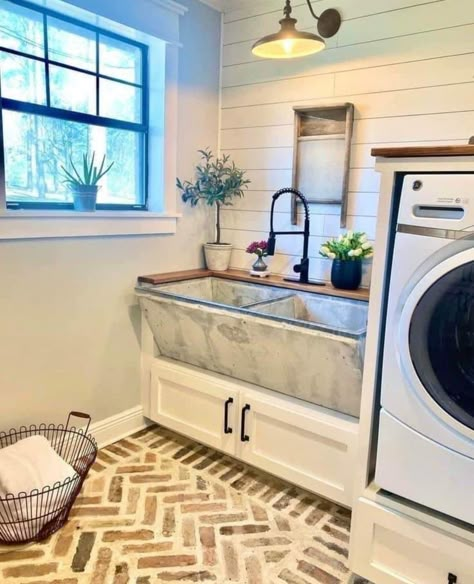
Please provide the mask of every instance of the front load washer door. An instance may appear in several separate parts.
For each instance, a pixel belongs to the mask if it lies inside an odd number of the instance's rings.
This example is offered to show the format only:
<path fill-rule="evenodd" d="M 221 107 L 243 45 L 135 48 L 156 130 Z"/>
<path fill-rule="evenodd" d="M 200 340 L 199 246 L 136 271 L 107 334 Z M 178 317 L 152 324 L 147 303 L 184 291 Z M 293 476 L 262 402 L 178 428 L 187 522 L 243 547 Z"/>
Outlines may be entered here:
<path fill-rule="evenodd" d="M 426 390 L 439 406 L 457 421 L 474 430 L 474 261 L 451 270 L 434 283 L 423 296 L 414 310 L 409 331 L 409 345 L 412 362 L 419 378 Z"/>
<path fill-rule="evenodd" d="M 446 422 L 470 437 L 474 428 L 474 262 L 472 254 L 461 253 L 438 265 L 415 286 L 404 307 L 399 329 L 401 345 L 404 349 L 401 353 L 402 365 L 422 400 Z"/>

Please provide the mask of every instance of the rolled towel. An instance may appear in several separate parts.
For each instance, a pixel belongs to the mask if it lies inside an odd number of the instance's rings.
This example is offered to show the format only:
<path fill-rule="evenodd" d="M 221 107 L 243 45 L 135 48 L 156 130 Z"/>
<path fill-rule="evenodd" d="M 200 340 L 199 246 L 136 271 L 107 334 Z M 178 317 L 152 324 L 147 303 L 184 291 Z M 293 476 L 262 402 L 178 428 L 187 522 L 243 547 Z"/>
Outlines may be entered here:
<path fill-rule="evenodd" d="M 10 539 L 15 539 L 16 530 L 18 526 L 12 525 L 16 522 L 23 522 L 21 529 L 22 534 L 27 533 L 29 537 L 35 537 L 42 527 L 57 516 L 60 510 L 58 507 L 59 493 L 38 495 L 16 501 L 5 499 L 8 494 L 17 497 L 22 493 L 29 494 L 36 489 L 41 493 L 46 486 L 51 488 L 57 483 L 76 478 L 77 474 L 73 467 L 63 460 L 56 452 L 45 437 L 36 434 L 0 450 L 0 498 L 4 499 L 0 515 L 0 533 Z"/>

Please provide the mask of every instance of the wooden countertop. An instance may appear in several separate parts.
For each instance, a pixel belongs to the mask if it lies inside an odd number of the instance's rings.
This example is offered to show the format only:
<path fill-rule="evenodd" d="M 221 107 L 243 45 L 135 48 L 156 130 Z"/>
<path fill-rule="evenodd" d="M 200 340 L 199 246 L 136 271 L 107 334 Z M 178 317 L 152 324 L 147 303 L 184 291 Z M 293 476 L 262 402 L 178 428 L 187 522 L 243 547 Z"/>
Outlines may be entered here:
<path fill-rule="evenodd" d="M 205 269 L 191 270 L 148 275 L 138 277 L 138 282 L 156 285 L 206 277 L 210 276 L 220 278 L 245 282 L 250 282 L 268 286 L 275 286 L 288 289 L 359 300 L 365 301 L 369 301 L 369 290 L 364 288 L 354 291 L 336 289 L 330 283 L 323 286 L 307 285 L 296 282 L 285 282 L 282 276 L 275 275 L 271 275 L 265 278 L 252 277 L 246 270 L 241 270 L 231 269 L 224 272 L 215 272 Z"/>
<path fill-rule="evenodd" d="M 423 157 L 470 156 L 474 156 L 474 145 L 450 145 L 438 146 L 428 147 L 424 146 L 416 147 L 395 147 L 373 148 L 371 152 L 373 157 L 398 158 Z"/>

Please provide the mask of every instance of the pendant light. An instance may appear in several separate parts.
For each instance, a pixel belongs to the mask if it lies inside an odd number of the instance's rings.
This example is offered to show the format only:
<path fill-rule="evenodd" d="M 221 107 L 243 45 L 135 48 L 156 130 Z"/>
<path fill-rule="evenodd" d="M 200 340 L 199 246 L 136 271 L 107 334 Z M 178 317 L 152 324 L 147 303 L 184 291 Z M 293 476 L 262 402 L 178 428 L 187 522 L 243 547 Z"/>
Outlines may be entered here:
<path fill-rule="evenodd" d="M 320 36 L 312 33 L 300 31 L 296 29 L 297 20 L 291 17 L 292 9 L 290 0 L 286 0 L 284 11 L 284 18 L 280 20 L 281 30 L 277 33 L 266 36 L 256 42 L 252 48 L 252 53 L 259 57 L 273 59 L 287 59 L 306 56 L 320 51 L 325 48 L 325 42 L 323 39 L 333 37 L 338 31 L 341 24 L 341 15 L 336 9 L 326 9 L 318 18 L 313 9 L 310 0 L 307 0 L 308 6 L 312 15 L 318 22 L 318 31 Z"/>

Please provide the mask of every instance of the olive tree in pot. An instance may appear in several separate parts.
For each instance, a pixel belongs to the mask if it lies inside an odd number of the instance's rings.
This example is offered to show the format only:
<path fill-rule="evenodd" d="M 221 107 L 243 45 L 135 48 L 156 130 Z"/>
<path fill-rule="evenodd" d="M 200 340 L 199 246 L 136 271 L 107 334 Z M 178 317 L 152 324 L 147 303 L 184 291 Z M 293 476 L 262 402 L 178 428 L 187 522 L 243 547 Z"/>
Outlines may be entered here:
<path fill-rule="evenodd" d="M 70 162 L 70 170 L 61 165 L 65 178 L 64 182 L 68 185 L 73 197 L 74 207 L 75 211 L 88 212 L 92 212 L 96 211 L 97 194 L 100 187 L 98 183 L 111 169 L 114 165 L 113 161 L 106 169 L 105 166 L 106 156 L 104 155 L 100 166 L 95 166 L 95 153 L 94 151 L 90 160 L 88 154 L 83 154 L 83 163 L 80 173 L 71 159 Z"/>
<path fill-rule="evenodd" d="M 197 165 L 195 171 L 196 177 L 195 182 L 177 180 L 177 188 L 182 192 L 182 199 L 184 203 L 190 203 L 193 208 L 201 201 L 210 206 L 216 206 L 216 238 L 214 242 L 204 244 L 204 249 L 207 267 L 214 271 L 224 271 L 228 269 L 233 245 L 221 241 L 221 210 L 223 206 L 232 206 L 234 197 L 243 197 L 244 191 L 250 182 L 245 176 L 245 172 L 237 168 L 228 155 L 225 155 L 221 158 L 214 156 L 210 150 L 199 150 L 201 157 L 201 163 Z"/>

